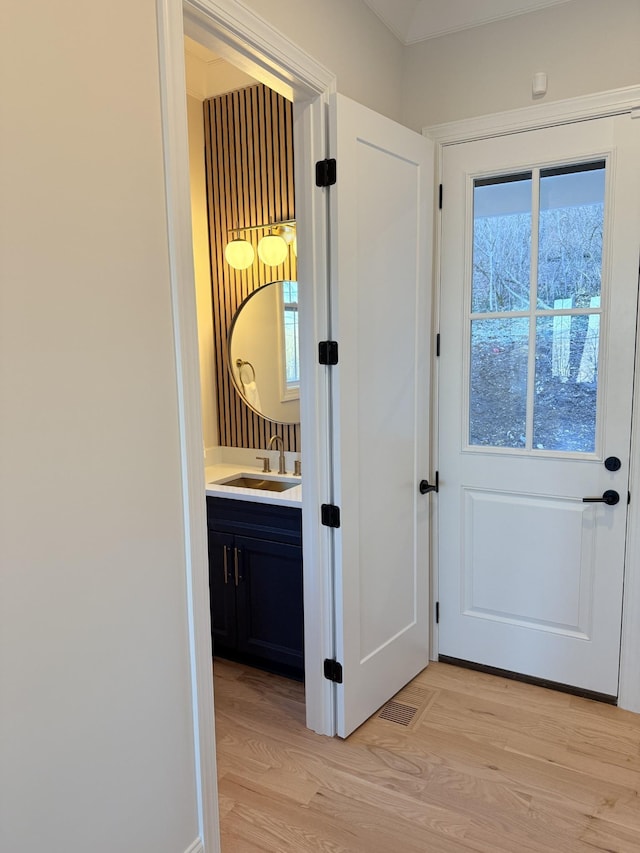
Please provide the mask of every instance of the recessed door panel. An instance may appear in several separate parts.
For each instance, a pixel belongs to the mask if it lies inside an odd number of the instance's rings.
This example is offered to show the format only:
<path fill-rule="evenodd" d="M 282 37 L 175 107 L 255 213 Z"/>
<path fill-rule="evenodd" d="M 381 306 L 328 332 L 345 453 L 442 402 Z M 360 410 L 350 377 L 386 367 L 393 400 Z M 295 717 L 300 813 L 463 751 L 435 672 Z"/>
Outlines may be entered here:
<path fill-rule="evenodd" d="M 331 375 L 334 405 L 335 499 L 341 510 L 341 527 L 335 531 L 336 648 L 344 679 L 336 688 L 337 732 L 345 737 L 428 664 L 428 612 L 429 496 L 419 494 L 418 482 L 428 476 L 431 236 L 433 200 L 433 146 L 427 139 L 345 98 L 336 97 L 333 149 L 337 158 L 338 183 L 330 189 L 333 244 L 332 333 L 340 343 L 340 358 Z"/>
<path fill-rule="evenodd" d="M 475 489 L 464 489 L 464 558 L 463 613 L 478 618 L 517 625 L 543 631 L 567 633 L 589 639 L 593 590 L 593 564 L 595 529 L 592 506 L 552 496 L 522 495 Z M 517 549 L 505 548 L 505 530 L 519 544 Z M 565 570 L 558 571 L 558 564 Z"/>

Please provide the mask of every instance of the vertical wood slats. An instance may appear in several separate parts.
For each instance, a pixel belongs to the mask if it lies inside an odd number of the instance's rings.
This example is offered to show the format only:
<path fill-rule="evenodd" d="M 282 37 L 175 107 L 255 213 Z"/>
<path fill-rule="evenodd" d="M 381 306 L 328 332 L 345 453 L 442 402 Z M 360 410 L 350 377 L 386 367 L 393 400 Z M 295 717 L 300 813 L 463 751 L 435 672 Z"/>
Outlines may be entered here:
<path fill-rule="evenodd" d="M 283 438 L 286 450 L 300 452 L 300 425 L 274 424 L 255 414 L 244 404 L 228 373 L 227 338 L 232 319 L 239 305 L 253 290 L 271 281 L 297 278 L 296 259 L 292 249 L 283 265 L 267 268 L 257 257 L 257 243 L 265 232 L 249 232 L 240 236 L 249 240 L 256 251 L 256 258 L 252 266 L 242 271 L 233 270 L 224 259 L 224 249 L 231 237 L 229 229 L 295 218 L 294 201 L 293 119 L 292 104 L 263 85 L 257 85 L 204 101 L 205 139 L 205 156 L 210 243 L 215 371 L 219 445 L 265 449 L 271 435 L 278 434 Z"/>

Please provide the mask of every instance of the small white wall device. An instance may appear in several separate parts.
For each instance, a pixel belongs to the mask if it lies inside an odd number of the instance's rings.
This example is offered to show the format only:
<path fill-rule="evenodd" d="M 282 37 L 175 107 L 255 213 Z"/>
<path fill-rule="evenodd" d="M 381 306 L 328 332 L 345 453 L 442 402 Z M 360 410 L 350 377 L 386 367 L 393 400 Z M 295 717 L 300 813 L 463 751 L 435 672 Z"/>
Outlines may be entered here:
<path fill-rule="evenodd" d="M 539 97 L 545 95 L 547 91 L 547 76 L 546 72 L 537 72 L 533 75 L 532 90 L 533 96 Z"/>

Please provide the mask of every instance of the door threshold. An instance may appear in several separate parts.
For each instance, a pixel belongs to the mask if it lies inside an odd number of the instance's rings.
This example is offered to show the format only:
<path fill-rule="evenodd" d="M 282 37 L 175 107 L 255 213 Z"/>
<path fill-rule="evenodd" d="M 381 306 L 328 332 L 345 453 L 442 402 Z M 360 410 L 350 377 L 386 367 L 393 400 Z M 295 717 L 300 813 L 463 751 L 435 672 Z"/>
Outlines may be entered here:
<path fill-rule="evenodd" d="M 618 702 L 617 696 L 613 696 L 573 686 L 486 665 L 444 655 L 438 655 L 438 661 L 440 662 L 513 680 L 550 689 L 607 704 L 616 706 Z"/>

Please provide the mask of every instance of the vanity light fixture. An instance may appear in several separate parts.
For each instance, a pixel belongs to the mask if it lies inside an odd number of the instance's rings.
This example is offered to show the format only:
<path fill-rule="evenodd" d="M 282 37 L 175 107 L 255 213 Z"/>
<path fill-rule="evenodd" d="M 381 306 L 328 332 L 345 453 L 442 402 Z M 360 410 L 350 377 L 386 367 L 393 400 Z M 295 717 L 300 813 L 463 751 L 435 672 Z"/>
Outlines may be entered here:
<path fill-rule="evenodd" d="M 288 252 L 288 247 L 284 239 L 278 234 L 272 233 L 261 238 L 258 244 L 258 256 L 263 263 L 269 266 L 277 266 L 283 263 L 287 256 Z"/>
<path fill-rule="evenodd" d="M 231 235 L 239 235 L 254 231 L 268 231 L 259 241 L 257 249 L 260 260 L 267 266 L 278 266 L 286 260 L 289 245 L 293 244 L 294 254 L 297 255 L 296 234 L 296 223 L 294 219 L 267 224 L 231 229 L 227 232 Z M 241 237 L 235 236 L 225 247 L 225 257 L 230 266 L 239 270 L 246 269 L 254 263 L 255 254 L 252 244 Z"/>
<path fill-rule="evenodd" d="M 224 251 L 226 262 L 233 268 L 239 270 L 243 270 L 248 268 L 254 263 L 255 253 L 253 246 L 247 240 L 239 239 L 233 239 L 227 245 Z"/>

